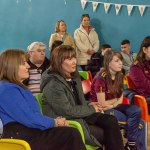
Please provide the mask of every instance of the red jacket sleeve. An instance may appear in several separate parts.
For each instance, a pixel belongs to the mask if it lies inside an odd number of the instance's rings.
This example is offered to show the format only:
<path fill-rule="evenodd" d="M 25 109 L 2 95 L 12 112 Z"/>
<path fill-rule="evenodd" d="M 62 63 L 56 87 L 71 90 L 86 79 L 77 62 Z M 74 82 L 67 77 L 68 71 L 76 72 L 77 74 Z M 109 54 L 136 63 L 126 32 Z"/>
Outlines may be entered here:
<path fill-rule="evenodd" d="M 135 65 L 131 67 L 130 70 L 130 77 L 133 82 L 135 86 L 135 88 L 139 94 L 141 94 L 145 96 L 150 96 L 150 89 L 149 91 L 150 87 L 150 81 L 147 77 L 145 73 L 143 68 L 137 65 Z"/>

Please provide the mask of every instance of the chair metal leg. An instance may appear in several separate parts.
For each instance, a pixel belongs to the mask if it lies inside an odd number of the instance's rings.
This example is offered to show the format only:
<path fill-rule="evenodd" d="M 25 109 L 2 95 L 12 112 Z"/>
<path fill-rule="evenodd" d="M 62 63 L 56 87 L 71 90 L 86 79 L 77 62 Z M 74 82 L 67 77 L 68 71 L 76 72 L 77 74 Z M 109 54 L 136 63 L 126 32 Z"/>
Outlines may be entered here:
<path fill-rule="evenodd" d="M 145 140 L 146 150 L 148 146 L 148 124 L 149 123 L 145 122 Z"/>

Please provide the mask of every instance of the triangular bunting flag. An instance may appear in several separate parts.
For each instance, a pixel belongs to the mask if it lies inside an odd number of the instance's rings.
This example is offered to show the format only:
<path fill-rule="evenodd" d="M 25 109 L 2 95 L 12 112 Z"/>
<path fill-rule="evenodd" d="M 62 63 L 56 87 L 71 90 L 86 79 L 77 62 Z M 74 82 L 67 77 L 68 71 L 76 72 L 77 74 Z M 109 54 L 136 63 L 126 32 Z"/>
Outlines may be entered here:
<path fill-rule="evenodd" d="M 116 15 L 118 15 L 119 12 L 122 5 L 120 4 L 115 4 Z"/>
<path fill-rule="evenodd" d="M 110 5 L 110 3 L 104 3 L 105 14 L 106 13 L 107 13 L 109 9 Z"/>
<path fill-rule="evenodd" d="M 141 16 L 143 16 L 145 10 L 145 6 L 143 5 L 139 5 L 141 6 L 138 6 Z"/>
<path fill-rule="evenodd" d="M 93 7 L 93 11 L 94 13 L 99 3 L 97 2 L 92 2 Z"/>
<path fill-rule="evenodd" d="M 128 16 L 130 16 L 133 8 L 133 5 L 127 5 Z"/>
<path fill-rule="evenodd" d="M 87 2 L 88 1 L 82 0 L 81 1 L 82 8 L 84 11 L 85 6 Z"/>

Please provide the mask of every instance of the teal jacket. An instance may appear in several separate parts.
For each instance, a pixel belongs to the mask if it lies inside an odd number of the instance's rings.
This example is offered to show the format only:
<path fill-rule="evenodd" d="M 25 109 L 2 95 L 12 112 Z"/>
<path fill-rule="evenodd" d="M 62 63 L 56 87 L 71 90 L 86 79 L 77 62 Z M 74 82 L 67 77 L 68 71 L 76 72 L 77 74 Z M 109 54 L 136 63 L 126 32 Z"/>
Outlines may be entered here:
<path fill-rule="evenodd" d="M 43 93 L 42 103 L 43 109 L 42 107 L 44 115 L 55 117 L 61 116 L 65 117 L 69 120 L 74 120 L 78 121 L 81 125 L 84 131 L 86 143 L 94 146 L 98 146 L 102 145 L 89 133 L 89 131 L 88 127 L 86 123 L 82 118 L 89 116 L 95 113 L 95 108 L 94 110 L 93 106 L 88 105 L 88 103 L 85 99 L 83 93 L 81 82 L 80 78 L 75 79 L 77 91 L 81 102 L 82 102 L 82 105 L 76 105 L 74 99 L 75 98 L 68 84 L 65 79 L 61 76 L 48 70 L 43 73 L 42 78 L 41 85 L 41 89 Z"/>

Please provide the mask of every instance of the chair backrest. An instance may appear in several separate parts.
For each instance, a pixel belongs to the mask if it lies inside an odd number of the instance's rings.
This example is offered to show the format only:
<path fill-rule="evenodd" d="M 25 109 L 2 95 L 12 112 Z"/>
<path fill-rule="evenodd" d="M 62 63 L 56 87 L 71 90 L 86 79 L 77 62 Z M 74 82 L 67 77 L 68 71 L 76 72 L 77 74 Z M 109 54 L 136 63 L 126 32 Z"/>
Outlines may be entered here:
<path fill-rule="evenodd" d="M 146 122 L 150 122 L 150 115 L 148 111 L 148 107 L 147 102 L 145 97 L 141 95 L 134 95 L 134 104 L 140 107 L 142 111 L 142 119 Z"/>
<path fill-rule="evenodd" d="M 123 98 L 122 104 L 130 104 L 130 102 L 128 98 L 124 97 Z"/>
<path fill-rule="evenodd" d="M 93 79 L 91 71 L 87 71 L 89 75 L 89 80 L 92 82 Z"/>
<path fill-rule="evenodd" d="M 35 97 L 39 105 L 41 111 L 42 113 L 42 97 L 43 93 L 39 93 L 35 95 Z"/>
<path fill-rule="evenodd" d="M 87 150 L 96 150 L 99 148 L 97 147 L 93 147 L 95 146 L 85 144 L 85 140 L 84 133 L 82 127 L 79 122 L 72 120 L 68 120 L 69 125 L 74 128 L 78 129 L 79 133 L 80 132 L 83 142 L 85 145 Z"/>
<path fill-rule="evenodd" d="M 84 95 L 85 94 L 89 93 L 91 90 L 91 81 L 89 80 L 82 80 L 82 86 Z"/>
<path fill-rule="evenodd" d="M 135 94 L 134 97 L 134 105 L 135 105 L 141 108 L 142 112 L 142 119 L 146 122 L 150 122 L 150 114 L 148 113 L 148 109 L 147 102 L 145 97 L 141 95 Z M 129 76 L 126 76 L 127 84 L 128 84 L 128 88 L 134 89 L 135 91 L 135 86 L 133 82 Z"/>
<path fill-rule="evenodd" d="M 128 88 L 135 89 L 135 86 L 133 82 L 129 76 L 124 77 L 126 78 Z"/>
<path fill-rule="evenodd" d="M 31 150 L 30 146 L 29 145 L 26 141 L 17 139 L 0 139 L 0 150 Z"/>
<path fill-rule="evenodd" d="M 79 75 L 83 77 L 85 80 L 89 79 L 89 73 L 86 71 L 79 71 Z"/>

